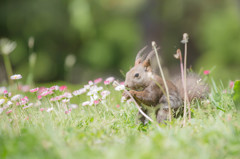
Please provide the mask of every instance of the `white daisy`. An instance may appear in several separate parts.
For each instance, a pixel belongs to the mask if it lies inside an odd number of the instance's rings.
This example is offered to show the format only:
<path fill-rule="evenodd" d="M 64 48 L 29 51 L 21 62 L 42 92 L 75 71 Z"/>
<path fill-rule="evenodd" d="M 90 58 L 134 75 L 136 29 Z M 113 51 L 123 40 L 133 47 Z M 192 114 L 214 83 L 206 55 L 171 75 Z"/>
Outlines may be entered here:
<path fill-rule="evenodd" d="M 14 74 L 16 75 L 12 75 L 10 78 L 13 80 L 18 80 L 22 78 L 22 75 L 18 74 Z"/>

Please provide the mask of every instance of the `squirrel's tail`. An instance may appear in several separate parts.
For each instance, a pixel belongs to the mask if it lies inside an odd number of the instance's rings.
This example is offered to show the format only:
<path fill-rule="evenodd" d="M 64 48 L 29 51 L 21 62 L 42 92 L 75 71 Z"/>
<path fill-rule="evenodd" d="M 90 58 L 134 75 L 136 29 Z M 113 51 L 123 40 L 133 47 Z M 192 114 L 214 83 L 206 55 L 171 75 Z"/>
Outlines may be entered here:
<path fill-rule="evenodd" d="M 190 101 L 191 101 L 196 98 L 198 99 L 206 97 L 209 91 L 209 88 L 207 84 L 203 82 L 201 78 L 196 74 L 192 73 L 191 73 L 187 75 L 187 92 L 189 100 Z M 175 83 L 178 89 L 182 99 L 184 99 L 184 89 L 181 77 L 177 79 L 176 78 Z"/>

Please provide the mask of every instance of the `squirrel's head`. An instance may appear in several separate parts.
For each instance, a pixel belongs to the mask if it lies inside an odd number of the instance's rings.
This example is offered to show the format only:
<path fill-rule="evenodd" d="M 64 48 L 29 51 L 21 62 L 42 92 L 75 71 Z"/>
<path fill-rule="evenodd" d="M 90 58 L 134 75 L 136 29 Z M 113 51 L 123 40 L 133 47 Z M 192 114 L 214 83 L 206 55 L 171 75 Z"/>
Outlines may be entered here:
<path fill-rule="evenodd" d="M 145 47 L 139 51 L 136 57 L 135 63 L 134 67 L 129 70 L 126 75 L 125 86 L 126 87 L 134 90 L 138 90 L 146 88 L 152 80 L 152 70 L 150 60 L 153 55 L 154 55 L 154 51 L 151 51 L 149 54 L 145 55 L 147 54 L 142 55 L 143 51 L 147 48 Z"/>

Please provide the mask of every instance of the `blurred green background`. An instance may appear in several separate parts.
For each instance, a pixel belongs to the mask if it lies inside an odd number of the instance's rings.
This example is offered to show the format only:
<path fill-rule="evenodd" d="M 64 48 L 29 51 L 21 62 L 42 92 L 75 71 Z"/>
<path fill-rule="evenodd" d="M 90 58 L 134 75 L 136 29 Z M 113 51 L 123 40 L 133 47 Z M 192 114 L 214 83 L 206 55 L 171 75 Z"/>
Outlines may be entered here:
<path fill-rule="evenodd" d="M 210 75 L 225 81 L 234 80 L 240 77 L 240 0 L 231 0 L 227 1 L 223 0 L 180 0 L 176 1 L 172 0 L 113 0 L 25 0 L 21 1 L 11 0 L 0 0 L 0 37 L 6 37 L 17 42 L 17 47 L 10 55 L 13 67 L 14 73 L 19 73 L 26 77 L 29 70 L 29 54 L 28 41 L 29 37 L 34 37 L 35 43 L 33 50 L 37 55 L 36 67 L 34 69 L 34 80 L 37 82 L 45 82 L 62 80 L 66 80 L 73 83 L 79 83 L 99 77 L 115 76 L 124 79 L 119 70 L 127 71 L 134 63 L 135 56 L 139 49 L 146 45 L 151 45 L 151 41 L 156 41 L 161 47 L 161 55 L 164 65 L 168 68 L 170 73 L 174 74 L 179 71 L 179 62 L 172 57 L 178 48 L 184 49 L 181 42 L 183 32 L 187 32 L 190 37 L 188 55 L 188 64 L 197 72 L 200 70 L 210 70 L 215 67 Z M 0 82 L 6 80 L 2 56 L 0 56 Z M 66 58 L 69 54 L 73 55 L 70 61 L 74 65 L 70 68 L 66 68 L 64 63 Z M 76 63 L 72 62 L 76 59 Z"/>

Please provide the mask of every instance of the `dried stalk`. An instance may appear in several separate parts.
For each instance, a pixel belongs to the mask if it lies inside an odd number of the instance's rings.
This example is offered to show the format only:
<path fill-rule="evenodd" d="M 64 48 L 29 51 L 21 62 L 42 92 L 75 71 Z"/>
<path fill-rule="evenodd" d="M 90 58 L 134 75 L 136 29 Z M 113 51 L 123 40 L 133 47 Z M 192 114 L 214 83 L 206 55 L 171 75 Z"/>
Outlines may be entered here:
<path fill-rule="evenodd" d="M 158 66 L 160 70 L 161 75 L 164 83 L 164 86 L 166 90 L 167 99 L 168 103 L 169 115 L 169 120 L 171 123 L 172 118 L 172 114 L 171 109 L 170 100 L 168 87 L 166 82 L 164 74 L 162 69 L 158 55 L 158 54 L 155 41 L 152 41 L 152 46 L 155 52 L 158 64 Z"/>
<path fill-rule="evenodd" d="M 184 92 L 187 92 L 185 85 L 184 75 L 184 71 L 182 58 L 182 54 L 180 49 L 179 48 L 174 56 L 175 58 L 180 60 L 180 64 L 181 74 L 181 79 L 184 90 Z M 187 94 L 186 99 L 187 97 L 186 101 L 187 99 L 187 103 L 188 105 L 190 110 L 190 102 Z M 190 112 L 189 121 L 191 118 L 191 114 Z"/>
<path fill-rule="evenodd" d="M 187 33 L 184 33 L 183 36 L 183 40 L 181 42 L 185 45 L 184 54 L 184 117 L 183 126 L 187 125 L 186 124 L 186 114 L 187 114 L 186 110 L 187 108 L 186 109 L 187 105 L 186 107 L 187 101 L 187 91 L 186 84 L 187 80 L 186 77 L 186 73 L 187 57 L 187 46 L 188 40 L 189 38 Z M 191 119 L 190 104 L 188 104 L 189 116 L 189 120 Z"/>

